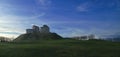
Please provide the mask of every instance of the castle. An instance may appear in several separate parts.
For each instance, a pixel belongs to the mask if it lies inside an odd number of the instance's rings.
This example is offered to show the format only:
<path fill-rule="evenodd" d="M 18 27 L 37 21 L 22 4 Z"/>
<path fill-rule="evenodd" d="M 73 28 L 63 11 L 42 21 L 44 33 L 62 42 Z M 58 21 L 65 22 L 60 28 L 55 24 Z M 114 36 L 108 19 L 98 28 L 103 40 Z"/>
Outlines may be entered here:
<path fill-rule="evenodd" d="M 39 28 L 39 26 L 33 25 L 32 29 L 26 29 L 26 33 L 28 34 L 29 33 L 34 33 L 38 32 L 43 33 L 50 33 L 50 28 L 46 25 L 42 25 L 44 26 Z"/>

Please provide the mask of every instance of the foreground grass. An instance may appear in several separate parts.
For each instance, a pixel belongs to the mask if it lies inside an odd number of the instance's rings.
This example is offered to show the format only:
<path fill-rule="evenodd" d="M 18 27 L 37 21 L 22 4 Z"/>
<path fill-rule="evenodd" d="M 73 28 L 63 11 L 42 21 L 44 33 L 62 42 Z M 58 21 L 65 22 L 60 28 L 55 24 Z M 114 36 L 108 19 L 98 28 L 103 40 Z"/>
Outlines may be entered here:
<path fill-rule="evenodd" d="M 43 40 L 45 41 L 41 41 L 25 42 L 18 42 L 4 43 L 0 43 L 0 57 L 120 57 L 120 43 L 115 42 L 99 41 L 86 41 L 70 40 Z"/>

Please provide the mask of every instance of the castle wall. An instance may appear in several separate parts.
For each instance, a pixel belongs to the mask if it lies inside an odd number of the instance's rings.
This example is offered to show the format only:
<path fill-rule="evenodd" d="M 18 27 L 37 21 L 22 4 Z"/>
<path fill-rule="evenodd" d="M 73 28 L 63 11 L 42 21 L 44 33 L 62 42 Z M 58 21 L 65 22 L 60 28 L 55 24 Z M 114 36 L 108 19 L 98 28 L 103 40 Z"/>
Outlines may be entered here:
<path fill-rule="evenodd" d="M 43 27 L 41 27 L 40 32 L 43 33 L 50 33 L 50 30 L 48 26 L 47 25 L 43 25 Z"/>
<path fill-rule="evenodd" d="M 33 33 L 33 29 L 26 29 L 26 33 Z"/>

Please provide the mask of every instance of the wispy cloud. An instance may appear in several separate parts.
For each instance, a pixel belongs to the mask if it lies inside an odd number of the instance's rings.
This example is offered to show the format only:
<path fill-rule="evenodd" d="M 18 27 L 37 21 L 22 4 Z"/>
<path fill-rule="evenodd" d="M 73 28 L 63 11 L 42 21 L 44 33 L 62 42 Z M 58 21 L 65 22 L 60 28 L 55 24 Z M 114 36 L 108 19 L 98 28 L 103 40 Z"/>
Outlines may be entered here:
<path fill-rule="evenodd" d="M 84 12 L 92 10 L 91 9 L 92 3 L 90 2 L 86 2 L 84 3 L 83 3 L 78 6 L 77 5 L 77 10 L 81 12 Z"/>
<path fill-rule="evenodd" d="M 61 35 L 65 37 L 71 37 L 78 36 L 82 36 L 87 35 L 94 34 L 98 37 L 104 37 L 106 35 L 110 35 L 114 34 L 118 32 L 120 32 L 118 27 L 117 29 L 114 28 L 112 29 L 107 28 L 109 29 L 105 28 L 107 29 L 103 28 L 91 27 L 87 28 L 89 29 L 85 28 L 84 28 L 80 26 L 80 27 L 69 26 L 65 25 L 67 26 L 59 26 L 60 29 L 57 28 L 53 28 L 55 32 L 57 32 Z M 116 30 L 112 30 L 114 29 Z M 56 25 L 56 27 L 57 27 L 57 26 Z M 61 28 L 62 28 L 62 29 L 61 30 Z M 64 32 L 65 32 L 65 33 L 64 34 Z"/>
<path fill-rule="evenodd" d="M 22 33 L 14 32 L 0 32 L 0 34 L 16 34 L 17 35 Z"/>
<path fill-rule="evenodd" d="M 0 36 L 7 35 L 8 37 L 12 37 L 15 36 L 15 37 L 23 33 L 25 33 L 25 29 L 32 27 L 31 26 L 31 24 L 45 24 L 45 22 L 44 22 L 40 19 L 37 18 L 41 16 L 42 15 L 37 16 L 26 17 L 24 16 L 8 15 L 1 15 L 0 18 Z M 45 14 L 41 14 L 43 15 Z"/>
<path fill-rule="evenodd" d="M 88 35 L 90 32 L 86 33 L 86 30 L 78 28 L 68 28 L 67 30 L 68 32 L 67 33 L 63 33 L 63 36 L 71 37 L 78 36 Z"/>
<path fill-rule="evenodd" d="M 7 37 L 11 36 L 9 37 L 13 36 L 11 37 L 16 36 L 18 36 L 20 34 L 25 33 L 25 29 L 32 26 L 30 25 L 33 24 L 42 24 L 45 23 L 41 20 L 37 18 L 41 17 L 45 15 L 45 13 L 38 14 L 38 12 L 36 15 L 36 13 L 31 16 L 28 15 L 26 16 L 17 15 L 18 12 L 19 14 L 19 10 L 20 11 L 24 12 L 26 9 L 27 8 L 21 8 L 20 6 L 20 8 L 16 6 L 5 2 L 6 3 L 0 3 L 0 36 L 7 35 L 9 36 Z M 14 12 L 16 13 L 14 15 L 13 12 Z M 14 11 L 18 11 L 16 12 Z M 32 13 L 31 11 L 30 13 Z"/>
<path fill-rule="evenodd" d="M 39 0 L 37 1 L 41 4 L 39 5 L 46 6 L 47 6 L 51 4 L 51 0 Z"/>
<path fill-rule="evenodd" d="M 42 17 L 46 15 L 46 13 L 42 12 L 44 13 L 35 14 L 32 16 L 30 17 L 33 18 L 37 18 Z"/>
<path fill-rule="evenodd" d="M 102 9 L 101 10 L 103 9 L 104 10 L 109 10 L 113 9 L 111 10 L 116 9 L 120 9 L 120 0 L 109 0 L 111 1 L 107 0 L 93 0 L 95 1 L 91 0 L 90 1 L 86 1 L 82 3 L 80 3 L 77 7 L 77 11 L 82 12 L 86 12 L 91 11 L 98 10 Z"/>
<path fill-rule="evenodd" d="M 19 5 L 19 3 L 18 1 L 10 0 L 12 3 L 7 3 L 7 0 L 5 1 L 6 0 L 2 0 L 6 2 L 4 3 L 0 0 L 0 36 L 4 35 L 7 36 L 15 36 L 20 34 L 18 33 L 25 33 L 25 29 L 30 28 L 31 28 L 31 24 L 35 24 L 40 25 L 45 24 L 49 24 L 53 32 L 56 32 L 62 35 L 63 36 L 76 36 L 88 34 L 92 34 L 91 33 L 100 35 L 107 34 L 111 34 L 116 32 L 120 30 L 119 29 L 117 26 L 119 24 L 111 24 L 116 21 L 109 22 L 105 21 L 106 22 L 102 22 L 105 20 L 100 21 L 99 22 L 100 18 L 107 19 L 107 17 L 102 15 L 99 17 L 98 18 L 97 14 L 93 16 L 91 15 L 93 18 L 93 19 L 89 16 L 85 15 L 81 16 L 76 14 L 76 13 L 69 12 L 69 15 L 68 13 L 70 7 L 70 9 L 74 7 L 72 2 L 69 3 L 63 4 L 63 3 L 63 0 L 59 1 L 61 2 L 56 1 L 59 3 L 61 3 L 62 5 L 56 4 L 52 5 L 52 1 L 55 2 L 52 0 L 29 0 L 29 2 L 27 1 L 19 0 L 22 1 Z M 119 8 L 120 6 L 120 1 L 118 0 L 114 0 L 114 2 L 112 2 L 108 0 L 88 0 L 79 3 L 81 4 L 77 5 L 78 1 L 75 5 L 75 10 L 79 11 L 80 12 L 87 12 L 92 11 L 97 9 L 98 11 L 99 9 L 101 10 L 100 12 L 104 10 L 102 10 L 105 6 L 105 10 L 110 10 L 109 8 L 115 7 Z M 65 9 L 65 7 L 66 7 L 66 8 L 65 12 L 63 9 Z M 25 3 L 27 3 L 22 5 L 23 2 Z M 54 6 L 55 5 L 57 7 L 53 8 Z M 111 18 L 112 16 L 109 15 L 109 12 L 108 14 Z M 88 18 L 83 18 L 83 17 L 87 17 Z M 63 5 L 66 5 L 64 7 Z M 55 9 L 54 10 L 50 10 L 53 9 Z M 34 1 L 35 3 L 32 2 Z M 61 8 L 58 7 L 60 6 Z M 115 17 L 118 18 L 120 17 Z M 71 11 L 73 11 L 72 9 Z M 48 16 L 47 14 L 48 12 Z M 112 13 L 111 15 L 113 15 Z M 117 27 L 118 29 L 116 29 Z M 52 27 L 53 26 L 55 27 Z"/>

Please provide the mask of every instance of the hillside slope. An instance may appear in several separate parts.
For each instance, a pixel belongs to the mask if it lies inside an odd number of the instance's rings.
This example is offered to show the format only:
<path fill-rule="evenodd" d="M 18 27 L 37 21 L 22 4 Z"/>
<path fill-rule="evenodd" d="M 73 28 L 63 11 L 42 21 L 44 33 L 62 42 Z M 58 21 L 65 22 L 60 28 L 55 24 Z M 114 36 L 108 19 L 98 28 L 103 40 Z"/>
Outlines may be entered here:
<path fill-rule="evenodd" d="M 28 40 L 26 41 L 32 40 L 30 41 L 37 40 L 50 40 L 50 39 L 54 40 L 58 39 L 62 39 L 62 37 L 55 33 L 30 33 L 28 34 L 23 34 L 17 37 L 14 41 L 25 41 Z"/>

